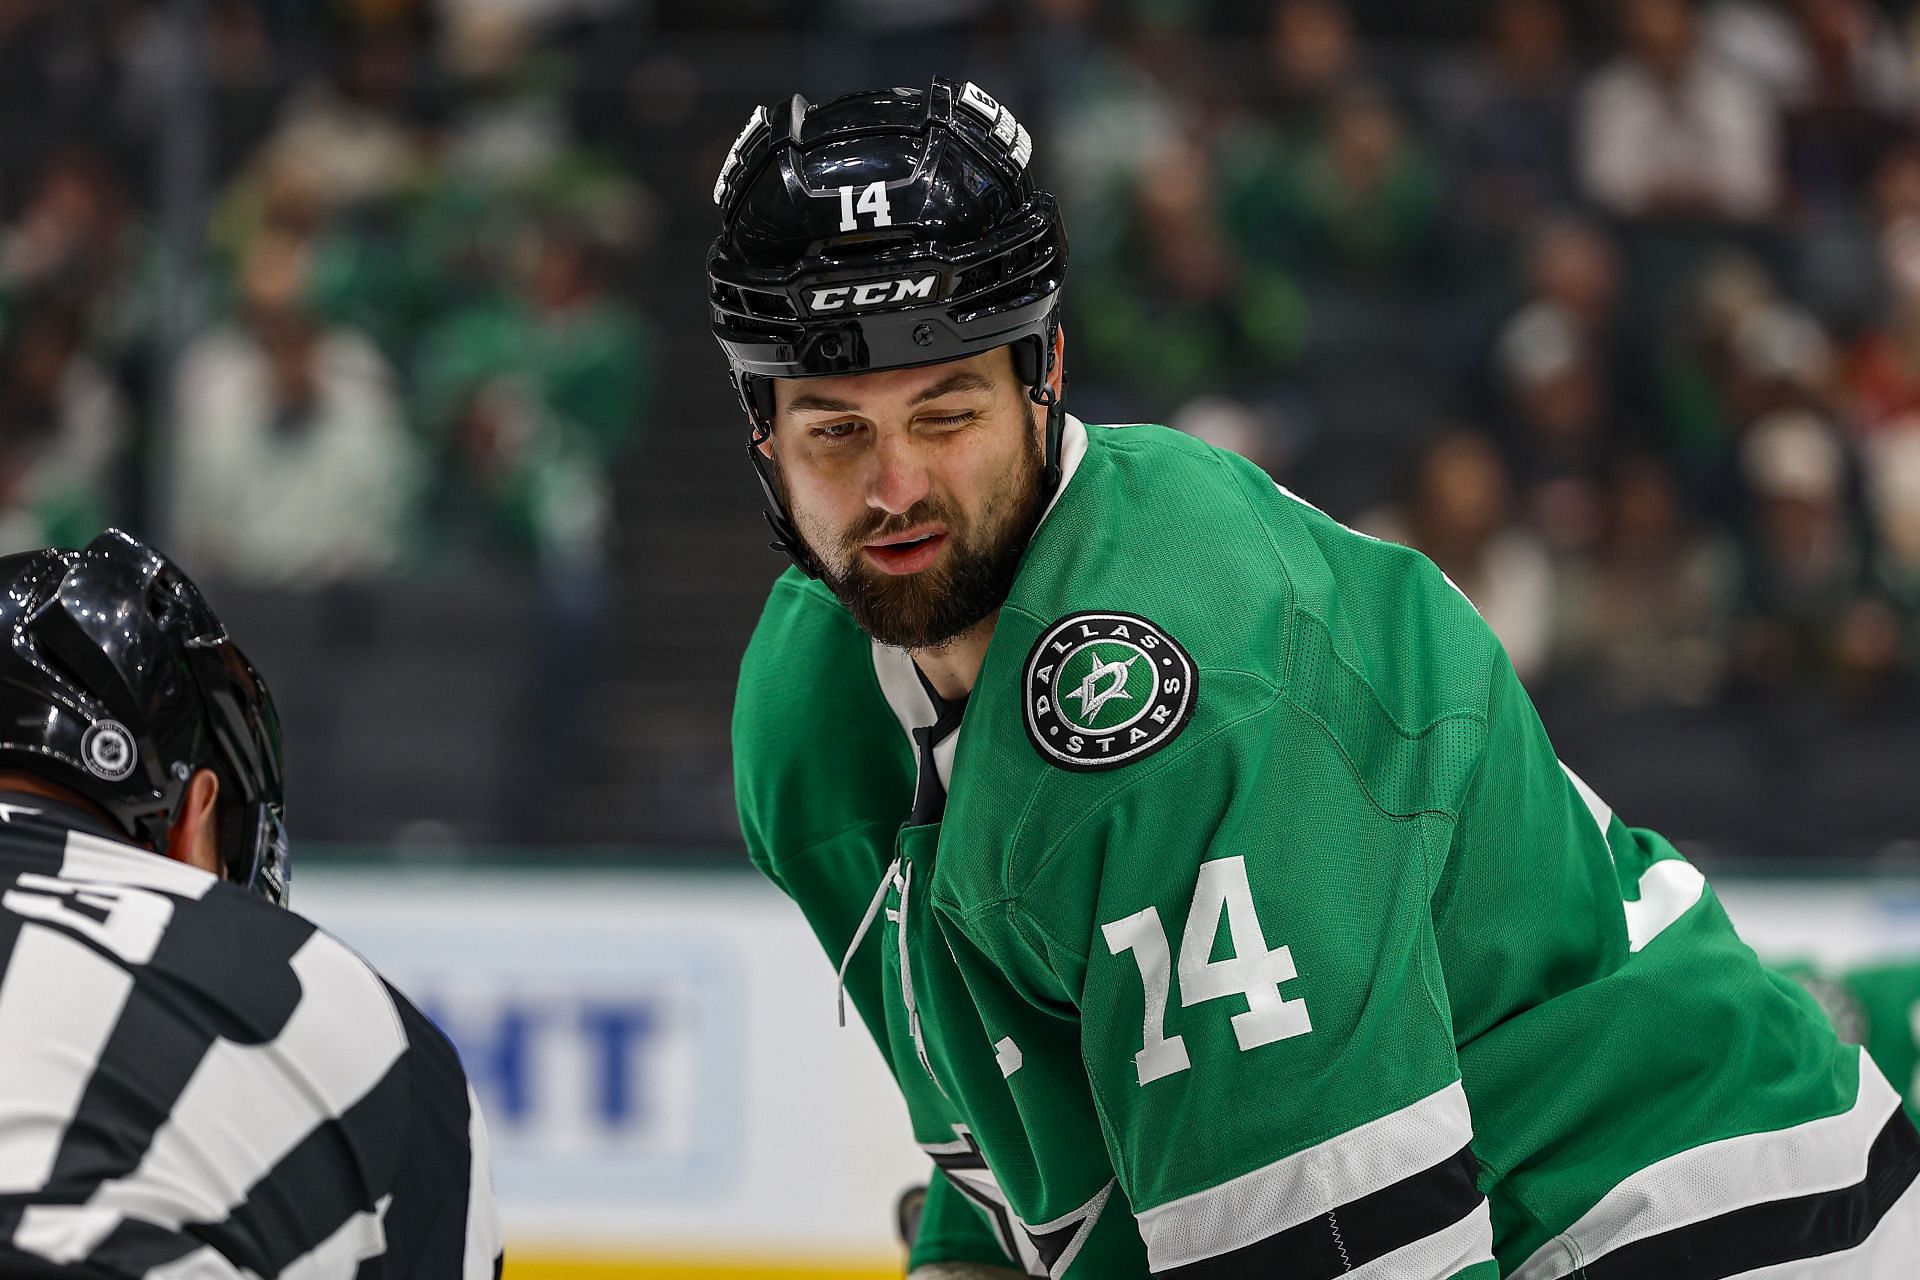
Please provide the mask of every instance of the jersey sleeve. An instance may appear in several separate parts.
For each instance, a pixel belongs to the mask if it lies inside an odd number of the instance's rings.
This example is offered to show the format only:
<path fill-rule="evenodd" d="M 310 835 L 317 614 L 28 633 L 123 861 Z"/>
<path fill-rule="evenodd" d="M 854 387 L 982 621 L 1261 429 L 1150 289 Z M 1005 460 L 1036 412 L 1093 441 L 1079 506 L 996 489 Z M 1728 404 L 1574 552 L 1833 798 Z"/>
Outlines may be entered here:
<path fill-rule="evenodd" d="M 405 1155 L 387 1199 L 383 1221 L 387 1252 L 362 1264 L 356 1280 L 382 1280 L 386 1277 L 418 1277 L 422 1280 L 497 1280 L 503 1268 L 500 1226 L 492 1188 L 488 1141 L 483 1117 L 452 1044 L 403 994 L 388 986 L 408 1039 L 408 1116 Z"/>
<path fill-rule="evenodd" d="M 1484 1135 L 1477 1145 L 1505 1266 L 1532 1274 L 1598 1257 L 1621 1240 L 1698 1228 L 1729 1208 L 1705 1179 L 1670 1194 L 1660 1181 L 1667 1159 L 1739 1138 L 1764 1148 L 1810 1118 L 1853 1112 L 1865 1126 L 1882 1087 L 1853 1050 L 1842 1048 L 1812 999 L 1796 983 L 1766 970 L 1737 934 L 1703 875 L 1657 832 L 1630 826 L 1561 760 L 1505 655 L 1492 653 L 1485 746 L 1454 823 L 1432 910 L 1463 1081 Z M 1876 1124 L 1845 1139 L 1865 1169 Z M 1813 1193 L 1811 1177 L 1785 1178 L 1784 1189 Z"/>
<path fill-rule="evenodd" d="M 736 800 L 743 839 L 752 863 L 798 906 L 832 966 L 846 954 L 891 860 L 896 832 L 912 801 L 914 760 L 875 682 L 868 645 L 845 612 L 790 570 L 777 584 L 743 661 L 732 726 Z M 846 976 L 847 994 L 886 1053 L 878 948 L 868 944 L 854 952 Z"/>

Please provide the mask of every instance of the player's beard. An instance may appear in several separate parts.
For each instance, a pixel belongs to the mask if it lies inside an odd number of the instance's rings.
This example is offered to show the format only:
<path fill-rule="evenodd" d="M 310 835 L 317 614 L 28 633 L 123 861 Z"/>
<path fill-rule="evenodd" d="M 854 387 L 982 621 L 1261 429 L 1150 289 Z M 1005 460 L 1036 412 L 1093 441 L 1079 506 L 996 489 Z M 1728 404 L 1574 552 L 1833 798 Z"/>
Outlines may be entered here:
<path fill-rule="evenodd" d="M 1044 462 L 1039 443 L 1030 432 L 1022 432 L 1023 448 L 1015 465 L 985 500 L 977 523 L 940 499 L 927 498 L 900 515 L 877 514 L 840 534 L 835 555 L 823 556 L 806 530 L 801 530 L 823 579 L 865 632 L 883 644 L 910 649 L 935 649 L 951 644 L 1003 605 L 1045 507 L 1041 481 Z M 911 574 L 889 575 L 870 563 L 863 551 L 865 544 L 930 523 L 944 524 L 949 541 L 944 553 L 932 566 Z M 793 510 L 781 482 L 781 498 Z"/>

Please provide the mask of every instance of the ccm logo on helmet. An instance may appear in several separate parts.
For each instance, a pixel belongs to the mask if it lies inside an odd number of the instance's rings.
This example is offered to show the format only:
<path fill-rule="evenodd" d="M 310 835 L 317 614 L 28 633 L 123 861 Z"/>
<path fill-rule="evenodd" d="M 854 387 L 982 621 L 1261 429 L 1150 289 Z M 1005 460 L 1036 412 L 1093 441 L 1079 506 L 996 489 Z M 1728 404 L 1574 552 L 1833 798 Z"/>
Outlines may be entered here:
<path fill-rule="evenodd" d="M 932 300 L 938 273 L 929 273 L 922 276 L 813 289 L 807 292 L 809 310 L 816 314 L 899 303 L 911 299 Z"/>

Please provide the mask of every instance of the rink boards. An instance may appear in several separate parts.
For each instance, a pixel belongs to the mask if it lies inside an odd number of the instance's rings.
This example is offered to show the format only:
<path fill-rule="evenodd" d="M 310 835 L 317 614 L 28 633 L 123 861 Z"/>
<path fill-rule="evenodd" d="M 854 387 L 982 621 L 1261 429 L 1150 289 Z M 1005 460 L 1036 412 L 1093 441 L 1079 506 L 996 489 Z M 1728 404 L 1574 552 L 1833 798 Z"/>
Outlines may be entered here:
<path fill-rule="evenodd" d="M 408 871 L 376 866 L 330 866 L 309 858 L 296 888 L 296 907 L 358 948 L 432 1015 L 458 1043 L 491 1126 L 496 1184 L 511 1252 L 508 1280 L 727 1280 L 732 1277 L 874 1280 L 900 1274 L 891 1213 L 900 1190 L 926 1177 L 893 1085 L 863 1028 L 835 1026 L 833 969 L 795 910 L 751 872 L 589 871 L 532 863 L 485 871 L 453 864 Z M 1851 963 L 1920 949 L 1920 879 L 1790 879 L 1717 876 L 1713 884 L 1749 941 L 1765 956 Z"/>

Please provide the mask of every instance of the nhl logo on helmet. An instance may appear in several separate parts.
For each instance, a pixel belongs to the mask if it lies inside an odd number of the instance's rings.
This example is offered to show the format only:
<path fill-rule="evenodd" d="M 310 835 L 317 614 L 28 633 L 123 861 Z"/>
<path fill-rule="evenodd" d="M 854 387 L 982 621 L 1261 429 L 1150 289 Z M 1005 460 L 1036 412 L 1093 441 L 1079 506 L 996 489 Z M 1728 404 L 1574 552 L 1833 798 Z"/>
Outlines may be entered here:
<path fill-rule="evenodd" d="M 91 725 L 82 738 L 81 753 L 87 771 L 106 781 L 118 782 L 130 776 L 137 763 L 137 750 L 133 736 L 122 723 L 106 718 Z"/>
<path fill-rule="evenodd" d="M 1197 697 L 1197 675 L 1190 655 L 1163 629 L 1138 615 L 1115 612 L 1081 612 L 1060 619 L 1042 635 L 1030 654 L 1024 671 L 1024 717 L 1029 739 L 1042 757 L 1058 767 L 1074 771 L 1097 771 L 1115 768 L 1154 753 L 1176 738 L 1192 717 Z"/>

